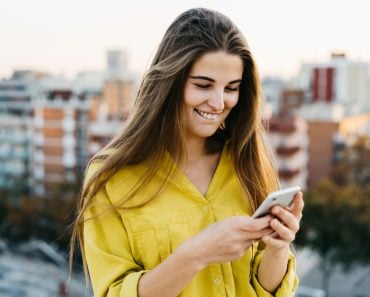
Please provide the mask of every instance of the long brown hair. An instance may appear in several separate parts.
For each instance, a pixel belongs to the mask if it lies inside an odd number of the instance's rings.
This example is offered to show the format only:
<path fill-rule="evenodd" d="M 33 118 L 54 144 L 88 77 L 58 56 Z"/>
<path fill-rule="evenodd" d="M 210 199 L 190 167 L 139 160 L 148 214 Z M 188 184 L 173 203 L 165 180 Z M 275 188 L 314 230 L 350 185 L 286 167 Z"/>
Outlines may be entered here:
<path fill-rule="evenodd" d="M 176 18 L 163 37 L 149 70 L 145 74 L 138 92 L 133 109 L 127 122 L 121 133 L 105 148 L 114 149 L 114 153 L 100 154 L 94 157 L 90 162 L 101 162 L 100 168 L 86 181 L 79 199 L 77 216 L 72 233 L 70 259 L 72 259 L 75 243 L 79 241 L 84 263 L 85 272 L 83 227 L 85 210 L 92 204 L 97 193 L 104 190 L 105 184 L 123 167 L 145 162 L 148 166 L 148 171 L 139 184 L 113 208 L 125 209 L 125 202 L 130 199 L 152 179 L 168 151 L 176 162 L 180 161 L 185 151 L 181 112 L 183 107 L 183 95 L 184 85 L 190 70 L 195 61 L 207 52 L 223 51 L 242 58 L 244 67 L 238 103 L 231 111 L 225 122 L 215 134 L 208 139 L 208 143 L 221 142 L 228 145 L 236 172 L 250 200 L 251 207 L 255 209 L 263 200 L 267 193 L 277 188 L 277 178 L 268 156 L 262 139 L 263 130 L 260 115 L 261 102 L 260 83 L 255 63 L 243 34 L 227 17 L 218 12 L 202 8 L 197 8 L 186 11 Z M 167 180 L 171 177 L 172 172 L 169 165 Z M 155 199 L 156 193 L 150 198 Z M 143 204 L 134 206 L 139 208 Z"/>

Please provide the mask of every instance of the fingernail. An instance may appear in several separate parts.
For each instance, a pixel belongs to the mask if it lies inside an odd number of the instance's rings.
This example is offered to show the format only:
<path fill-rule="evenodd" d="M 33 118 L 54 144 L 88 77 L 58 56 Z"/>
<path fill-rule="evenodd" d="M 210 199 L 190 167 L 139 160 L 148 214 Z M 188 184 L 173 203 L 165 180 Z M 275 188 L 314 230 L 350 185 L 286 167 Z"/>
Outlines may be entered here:
<path fill-rule="evenodd" d="M 277 225 L 278 221 L 277 219 L 273 219 L 270 224 L 270 226 L 274 227 L 275 226 Z"/>

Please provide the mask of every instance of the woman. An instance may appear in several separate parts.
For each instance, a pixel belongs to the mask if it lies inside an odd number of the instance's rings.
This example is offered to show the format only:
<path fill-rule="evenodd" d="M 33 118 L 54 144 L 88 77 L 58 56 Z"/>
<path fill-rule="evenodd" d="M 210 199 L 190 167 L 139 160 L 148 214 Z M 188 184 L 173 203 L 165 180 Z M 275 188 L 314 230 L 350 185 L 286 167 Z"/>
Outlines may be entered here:
<path fill-rule="evenodd" d="M 84 260 L 88 270 L 95 296 L 274 296 L 293 296 L 297 283 L 294 258 L 288 249 L 298 230 L 303 206 L 302 193 L 297 195 L 290 210 L 275 206 L 271 215 L 251 220 L 251 215 L 269 192 L 277 189 L 277 178 L 264 147 L 259 111 L 261 102 L 260 89 L 256 67 L 243 35 L 228 18 L 217 12 L 201 8 L 188 10 L 179 16 L 167 30 L 152 63 L 141 84 L 131 116 L 121 134 L 89 163 L 72 241 L 79 240 Z"/>

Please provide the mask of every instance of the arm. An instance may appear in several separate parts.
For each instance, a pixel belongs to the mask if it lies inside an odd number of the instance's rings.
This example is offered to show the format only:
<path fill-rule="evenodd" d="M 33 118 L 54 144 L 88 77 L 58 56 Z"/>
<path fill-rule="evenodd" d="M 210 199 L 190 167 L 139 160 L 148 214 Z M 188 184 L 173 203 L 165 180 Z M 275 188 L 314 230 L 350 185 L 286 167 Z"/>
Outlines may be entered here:
<path fill-rule="evenodd" d="M 146 297 L 148 296 L 153 297 L 159 296 L 164 297 L 177 296 L 196 273 L 212 263 L 222 263 L 232 261 L 243 256 L 247 248 L 252 244 L 252 240 L 256 240 L 272 232 L 268 227 L 270 219 L 269 217 L 253 220 L 246 217 L 232 217 L 222 221 L 218 222 L 209 226 L 194 237 L 185 242 L 169 257 L 151 271 L 143 275 L 139 284 L 139 297 Z"/>
<path fill-rule="evenodd" d="M 276 236 L 269 235 L 264 237 L 263 240 L 266 245 L 266 248 L 259 264 L 258 273 L 258 280 L 262 287 L 270 293 L 274 293 L 278 289 L 282 282 L 288 271 L 288 262 L 291 257 L 289 254 L 290 250 L 288 245 L 294 240 L 296 232 L 299 230 L 299 222 L 302 216 L 303 202 L 302 195 L 301 193 L 296 196 L 290 211 L 280 207 L 274 207 L 272 211 L 276 218 L 271 221 L 271 227 L 276 232 Z"/>
<path fill-rule="evenodd" d="M 211 263 L 219 263 L 228 262 L 243 256 L 246 250 L 251 244 L 253 240 L 258 240 L 272 231 L 269 225 L 271 218 L 267 217 L 254 220 L 246 217 L 232 217 L 209 226 L 195 236 L 184 242 L 176 251 L 160 264 L 153 269 L 148 271 L 136 263 L 132 254 L 126 229 L 118 213 L 114 211 L 104 212 L 111 204 L 105 192 L 100 192 L 95 198 L 95 203 L 85 214 L 86 221 L 84 225 L 84 249 L 92 286 L 96 297 L 105 296 L 110 297 L 121 296 L 144 297 L 148 296 L 152 297 L 159 296 L 164 297 L 177 296 L 193 278 L 196 273 Z"/>
<path fill-rule="evenodd" d="M 141 277 L 138 288 L 138 294 L 140 297 L 151 296 L 177 296 L 191 280 L 197 272 L 203 269 L 204 265 L 200 259 L 194 254 L 189 253 L 189 251 L 180 247 L 164 261 L 152 270 Z"/>
<path fill-rule="evenodd" d="M 87 209 L 84 215 L 85 221 L 83 227 L 84 251 L 90 279 L 93 290 L 96 297 L 100 297 L 104 296 L 109 297 L 122 296 L 122 292 L 129 297 L 137 297 L 137 286 L 139 279 L 146 271 L 139 265 L 135 261 L 131 253 L 130 244 L 126 230 L 118 213 L 111 209 L 112 205 L 105 191 L 100 191 L 94 198 L 93 205 Z M 102 164 L 101 162 L 92 162 L 86 173 L 85 182 L 89 180 Z"/>
<path fill-rule="evenodd" d="M 103 212 L 108 208 L 113 207 L 105 191 L 101 191 L 94 198 L 94 206 L 88 209 L 85 215 L 84 234 L 85 241 L 84 249 L 92 286 L 96 297 L 101 296 L 130 296 L 134 297 L 177 296 L 191 280 L 196 273 L 211 263 L 224 263 L 237 259 L 244 255 L 245 251 L 251 244 L 253 240 L 259 240 L 264 236 L 273 232 L 269 226 L 271 220 L 269 216 L 254 220 L 244 216 L 232 217 L 208 226 L 201 232 L 186 241 L 171 255 L 153 269 L 148 271 L 137 263 L 132 254 L 129 238 L 121 217 L 115 210 Z M 87 176 L 92 174 L 96 165 L 92 164 Z"/>
<path fill-rule="evenodd" d="M 137 297 L 137 286 L 139 279 L 145 270 L 134 261 L 130 248 L 130 245 L 126 230 L 119 216 L 112 211 L 106 212 L 103 211 L 109 204 L 107 196 L 103 193 L 99 193 L 96 197 L 96 206 L 90 208 L 85 215 L 86 220 L 84 224 L 84 250 L 90 278 L 91 284 L 94 292 L 94 296 L 99 297 L 105 296 L 109 297 L 122 296 L 122 292 L 125 292 L 125 296 L 132 297 Z"/>

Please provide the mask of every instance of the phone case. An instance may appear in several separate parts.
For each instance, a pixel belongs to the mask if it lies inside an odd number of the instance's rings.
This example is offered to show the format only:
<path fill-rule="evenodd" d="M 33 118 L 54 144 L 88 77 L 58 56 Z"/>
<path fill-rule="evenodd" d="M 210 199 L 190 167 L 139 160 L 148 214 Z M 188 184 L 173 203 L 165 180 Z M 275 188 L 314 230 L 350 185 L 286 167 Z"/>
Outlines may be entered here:
<path fill-rule="evenodd" d="M 253 215 L 252 218 L 257 218 L 265 215 L 268 214 L 271 208 L 276 205 L 280 205 L 284 207 L 288 207 L 292 203 L 294 196 L 302 189 L 298 186 L 294 186 L 296 187 L 292 187 L 285 189 L 276 191 L 269 194 L 263 202 L 258 208 Z"/>

